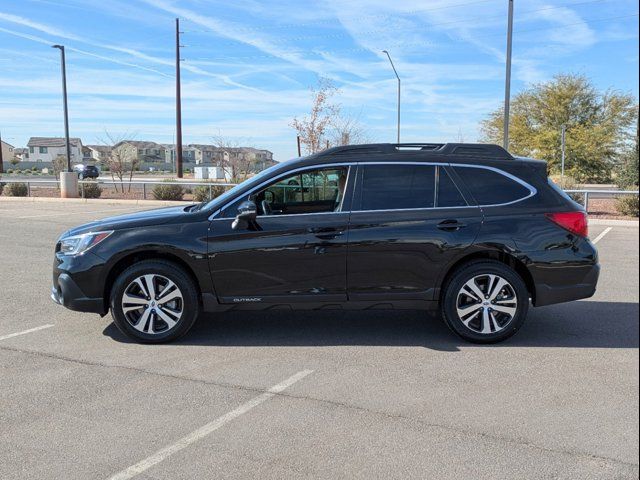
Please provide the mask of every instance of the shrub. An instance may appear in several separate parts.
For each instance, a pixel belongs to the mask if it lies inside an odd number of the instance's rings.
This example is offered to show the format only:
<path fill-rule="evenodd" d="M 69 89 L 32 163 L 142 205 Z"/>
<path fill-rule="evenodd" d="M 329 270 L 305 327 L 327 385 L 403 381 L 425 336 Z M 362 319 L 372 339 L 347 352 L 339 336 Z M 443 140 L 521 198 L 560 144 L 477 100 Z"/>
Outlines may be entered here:
<path fill-rule="evenodd" d="M 625 195 L 616 198 L 615 209 L 621 214 L 626 216 L 639 217 L 639 204 L 640 200 L 638 195 Z"/>
<path fill-rule="evenodd" d="M 14 170 L 12 169 L 8 169 L 7 172 L 7 174 L 13 174 Z"/>
<path fill-rule="evenodd" d="M 35 166 L 34 165 L 31 169 L 32 172 L 37 172 L 38 170 L 39 169 Z"/>
<path fill-rule="evenodd" d="M 182 200 L 185 193 L 184 188 L 180 185 L 168 185 L 159 184 L 154 187 L 152 193 L 156 200 Z M 164 182 L 175 182 L 175 179 L 165 179 Z"/>
<path fill-rule="evenodd" d="M 4 183 L 0 182 L 0 194 L 1 196 L 5 185 Z"/>
<path fill-rule="evenodd" d="M 100 198 L 102 191 L 102 189 L 97 182 L 93 181 L 87 181 L 80 185 L 79 186 L 79 195 L 85 198 Z"/>
<path fill-rule="evenodd" d="M 204 202 L 209 201 L 214 198 L 215 198 L 225 192 L 225 187 L 216 184 L 212 184 L 211 186 L 200 185 L 195 187 L 193 191 L 194 200 L 198 202 Z"/>
<path fill-rule="evenodd" d="M 20 197 L 24 197 L 28 196 L 28 189 L 26 183 L 11 183 L 6 185 L 6 194 L 9 196 Z"/>

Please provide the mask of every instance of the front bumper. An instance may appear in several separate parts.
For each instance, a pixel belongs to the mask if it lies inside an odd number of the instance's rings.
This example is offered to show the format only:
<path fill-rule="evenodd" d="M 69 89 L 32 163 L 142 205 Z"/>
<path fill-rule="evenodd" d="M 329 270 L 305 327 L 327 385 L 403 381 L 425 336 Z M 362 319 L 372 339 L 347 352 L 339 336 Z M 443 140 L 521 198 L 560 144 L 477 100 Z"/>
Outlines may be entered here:
<path fill-rule="evenodd" d="M 106 312 L 103 298 L 92 298 L 86 296 L 70 276 L 64 273 L 58 275 L 56 284 L 51 287 L 51 297 L 54 302 L 67 308 L 74 311 L 98 313 L 103 316 Z"/>
<path fill-rule="evenodd" d="M 66 256 L 56 252 L 53 264 L 53 272 L 51 294 L 52 300 L 68 309 L 76 311 L 97 313 L 103 315 L 108 311 L 104 299 L 104 281 L 103 277 L 104 267 L 104 260 L 90 252 L 75 256 Z"/>

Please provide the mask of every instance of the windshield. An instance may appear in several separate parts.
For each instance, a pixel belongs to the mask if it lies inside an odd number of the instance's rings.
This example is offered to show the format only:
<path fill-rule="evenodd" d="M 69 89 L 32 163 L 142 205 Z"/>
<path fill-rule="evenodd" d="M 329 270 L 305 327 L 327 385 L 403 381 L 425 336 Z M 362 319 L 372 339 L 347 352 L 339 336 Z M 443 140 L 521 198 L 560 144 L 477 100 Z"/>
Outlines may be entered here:
<path fill-rule="evenodd" d="M 249 182 L 258 182 L 264 178 L 269 176 L 272 172 L 274 170 L 282 164 L 278 163 L 262 171 L 256 175 L 246 180 L 241 183 L 236 185 L 222 194 L 206 203 L 200 208 L 205 209 L 213 207 L 215 205 L 222 205 L 232 198 Z"/>

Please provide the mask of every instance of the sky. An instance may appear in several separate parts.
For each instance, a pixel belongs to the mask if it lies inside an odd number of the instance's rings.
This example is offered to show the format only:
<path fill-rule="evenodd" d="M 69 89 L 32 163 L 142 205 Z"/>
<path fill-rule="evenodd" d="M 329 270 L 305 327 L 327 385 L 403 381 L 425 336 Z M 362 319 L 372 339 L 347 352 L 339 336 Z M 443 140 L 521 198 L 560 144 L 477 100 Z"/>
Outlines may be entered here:
<path fill-rule="evenodd" d="M 296 134 L 291 125 L 293 118 L 303 116 L 311 107 L 310 89 L 322 78 L 329 78 L 338 89 L 334 99 L 345 115 L 359 120 L 371 142 L 394 142 L 396 137 L 396 102 L 397 82 L 383 49 L 389 50 L 402 81 L 401 141 L 406 142 L 476 141 L 481 137 L 479 122 L 504 102 L 507 0 L 232 0 L 0 0 L 0 131 L 4 140 L 17 147 L 25 146 L 30 136 L 64 136 L 59 51 L 49 47 L 58 43 L 66 46 L 70 133 L 87 144 L 103 143 L 107 136 L 172 143 L 175 137 L 175 18 L 181 18 L 183 143 L 211 143 L 220 136 L 236 143 L 272 150 L 276 161 L 296 157 Z M 559 73 L 585 74 L 602 90 L 610 88 L 638 96 L 638 2 L 627 0 L 515 0 L 512 88 L 514 94 L 532 84 L 546 81 Z"/>

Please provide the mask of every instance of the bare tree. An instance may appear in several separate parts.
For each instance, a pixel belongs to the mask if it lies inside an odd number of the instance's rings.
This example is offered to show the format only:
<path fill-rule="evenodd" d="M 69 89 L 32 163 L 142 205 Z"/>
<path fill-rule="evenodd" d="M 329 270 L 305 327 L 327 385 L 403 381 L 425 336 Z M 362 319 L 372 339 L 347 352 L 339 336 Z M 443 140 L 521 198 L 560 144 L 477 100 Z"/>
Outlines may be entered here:
<path fill-rule="evenodd" d="M 332 119 L 330 132 L 329 135 L 329 141 L 332 146 L 339 146 L 360 144 L 365 143 L 369 143 L 370 139 L 364 127 L 360 122 L 358 116 L 343 115 L 338 112 L 334 119 Z"/>
<path fill-rule="evenodd" d="M 310 113 L 301 118 L 294 118 L 290 125 L 296 130 L 301 142 L 304 146 L 306 153 L 311 154 L 319 152 L 325 148 L 327 140 L 326 136 L 328 128 L 333 124 L 340 111 L 339 105 L 330 103 L 331 97 L 335 95 L 338 91 L 331 81 L 320 77 L 319 83 L 317 88 L 311 90 L 312 94 L 312 107 Z"/>
<path fill-rule="evenodd" d="M 117 193 L 118 189 L 116 178 L 119 182 L 122 193 L 125 191 L 124 182 L 124 178 L 128 176 L 129 181 L 127 191 L 130 192 L 133 173 L 139 165 L 139 161 L 136 148 L 132 148 L 123 142 L 127 139 L 131 139 L 128 134 L 117 136 L 105 131 L 105 137 L 99 141 L 100 143 L 111 147 L 104 161 L 108 167 Z"/>
<path fill-rule="evenodd" d="M 224 136 L 220 133 L 213 137 L 212 141 L 219 150 L 219 156 L 217 160 L 218 163 L 225 173 L 225 177 L 229 178 L 232 183 L 240 183 L 247 179 L 251 170 L 252 164 L 255 160 L 255 156 L 251 152 L 243 150 L 240 140 Z"/>

